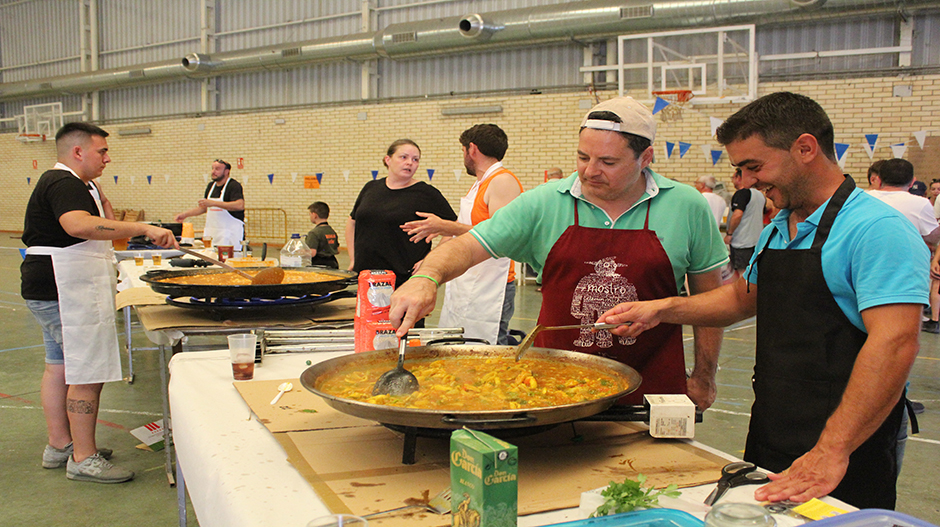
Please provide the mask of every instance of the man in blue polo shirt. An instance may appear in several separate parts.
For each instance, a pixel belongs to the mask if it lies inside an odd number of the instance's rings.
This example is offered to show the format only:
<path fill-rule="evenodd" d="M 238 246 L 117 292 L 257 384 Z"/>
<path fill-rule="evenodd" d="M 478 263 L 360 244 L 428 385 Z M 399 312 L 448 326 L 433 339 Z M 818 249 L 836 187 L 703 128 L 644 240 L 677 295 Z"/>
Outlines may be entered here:
<path fill-rule="evenodd" d="M 634 322 L 613 332 L 631 338 L 664 322 L 724 326 L 757 314 L 758 333 L 753 387 L 755 395 L 744 459 L 777 473 L 768 484 L 755 491 L 757 501 L 805 500 L 829 494 L 859 508 L 895 508 L 897 435 L 901 424 L 904 386 L 917 352 L 921 310 L 928 300 L 928 285 L 924 270 L 930 254 L 912 223 L 891 207 L 856 188 L 853 178 L 843 175 L 834 155 L 834 129 L 823 108 L 805 96 L 783 92 L 761 97 L 731 116 L 718 130 L 717 138 L 726 148 L 733 165 L 741 169 L 745 186 L 759 189 L 782 210 L 763 232 L 744 279 L 701 295 L 619 305 L 599 319 L 608 323 Z"/>
<path fill-rule="evenodd" d="M 530 264 L 543 277 L 543 300 L 538 322 L 543 325 L 567 325 L 593 323 L 601 314 L 621 301 L 661 298 L 676 295 L 687 277 L 693 294 L 719 287 L 721 268 L 729 259 L 707 201 L 693 187 L 668 180 L 651 170 L 656 123 L 649 109 L 628 97 L 618 97 L 596 105 L 581 122 L 577 157 L 578 173 L 562 180 L 548 182 L 520 195 L 471 230 L 429 253 L 417 274 L 393 295 L 390 316 L 401 337 L 417 319 L 434 309 L 437 285 L 462 274 L 472 265 L 493 257 L 507 257 Z M 639 390 L 622 400 L 621 404 L 641 404 L 643 393 L 686 393 L 702 410 L 712 405 L 716 393 L 714 378 L 722 331 L 706 327 L 695 327 L 695 364 L 687 380 L 680 325 L 665 325 L 640 339 L 616 337 L 607 331 L 576 330 L 544 332 L 535 340 L 538 346 L 590 353 L 612 358 L 636 368 L 644 378 Z"/>

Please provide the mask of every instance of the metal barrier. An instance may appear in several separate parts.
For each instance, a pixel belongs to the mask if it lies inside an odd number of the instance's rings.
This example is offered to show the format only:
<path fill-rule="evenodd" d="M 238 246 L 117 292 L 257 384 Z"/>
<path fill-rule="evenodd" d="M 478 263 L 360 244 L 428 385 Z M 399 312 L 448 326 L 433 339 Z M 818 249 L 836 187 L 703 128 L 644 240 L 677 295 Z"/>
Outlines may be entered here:
<path fill-rule="evenodd" d="M 253 243 L 260 242 L 268 242 L 278 244 L 283 244 L 287 238 L 287 214 L 283 209 L 275 208 L 245 208 L 245 238 Z"/>

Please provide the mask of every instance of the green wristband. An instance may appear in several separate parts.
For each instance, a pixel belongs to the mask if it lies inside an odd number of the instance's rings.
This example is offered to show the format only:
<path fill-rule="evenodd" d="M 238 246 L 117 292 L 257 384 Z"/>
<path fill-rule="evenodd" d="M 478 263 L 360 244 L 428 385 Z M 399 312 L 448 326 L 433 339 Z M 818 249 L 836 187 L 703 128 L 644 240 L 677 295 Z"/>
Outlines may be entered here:
<path fill-rule="evenodd" d="M 417 275 L 412 275 L 411 279 L 412 278 L 416 278 L 417 277 L 421 278 L 425 278 L 431 281 L 439 288 L 441 284 L 440 283 L 439 281 L 430 276 L 422 274 L 415 274 Z"/>

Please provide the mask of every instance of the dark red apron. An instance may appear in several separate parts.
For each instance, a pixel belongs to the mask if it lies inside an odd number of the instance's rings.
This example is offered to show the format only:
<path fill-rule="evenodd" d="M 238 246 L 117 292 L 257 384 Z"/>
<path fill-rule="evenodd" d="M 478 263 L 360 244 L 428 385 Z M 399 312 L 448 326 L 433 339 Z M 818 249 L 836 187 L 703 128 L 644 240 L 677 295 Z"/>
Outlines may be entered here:
<path fill-rule="evenodd" d="M 815 445 L 829 417 L 840 403 L 858 354 L 868 335 L 853 325 L 836 302 L 826 282 L 822 267 L 821 252 L 841 207 L 855 188 L 854 181 L 848 176 L 824 209 L 811 249 L 763 249 L 758 256 L 757 339 L 755 371 L 752 381 L 755 397 L 752 409 L 744 459 L 774 472 L 783 471 Z M 890 415 L 876 432 L 851 455 L 847 472 L 840 484 L 830 495 L 859 508 L 895 509 L 897 466 L 896 450 L 903 403 L 899 400 Z"/>
<path fill-rule="evenodd" d="M 678 295 L 671 263 L 655 232 L 649 229 L 649 200 L 647 204 L 646 220 L 642 230 L 599 229 L 579 226 L 578 201 L 575 197 L 574 225 L 568 227 L 548 253 L 543 272 L 543 299 L 538 323 L 544 325 L 593 324 L 605 311 L 624 301 L 651 300 Z M 614 336 L 608 331 L 573 330 L 541 332 L 535 339 L 536 346 L 582 352 L 611 358 L 634 368 L 642 375 L 642 384 L 638 390 L 620 400 L 619 404 L 643 404 L 643 394 L 687 393 L 681 325 L 661 324 L 636 338 L 627 339 Z"/>

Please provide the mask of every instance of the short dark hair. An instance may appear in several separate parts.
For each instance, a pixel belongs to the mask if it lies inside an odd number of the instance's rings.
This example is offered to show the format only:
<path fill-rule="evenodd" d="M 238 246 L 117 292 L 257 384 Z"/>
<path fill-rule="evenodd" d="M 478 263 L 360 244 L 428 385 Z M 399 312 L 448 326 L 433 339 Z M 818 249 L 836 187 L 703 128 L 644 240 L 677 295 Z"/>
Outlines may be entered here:
<path fill-rule="evenodd" d="M 880 167 L 876 172 L 884 185 L 895 187 L 905 187 L 911 184 L 914 179 L 914 166 L 908 161 L 903 159 L 896 158 L 892 159 L 883 160 Z"/>
<path fill-rule="evenodd" d="M 466 130 L 460 135 L 459 142 L 463 147 L 468 148 L 471 143 L 475 144 L 481 153 L 486 156 L 494 158 L 500 161 L 502 160 L 508 148 L 508 138 L 505 132 L 495 124 L 477 124 Z"/>
<path fill-rule="evenodd" d="M 880 173 L 881 167 L 884 163 L 884 160 L 878 160 L 871 164 L 867 172 L 867 179 L 870 186 L 872 177 L 872 176 L 876 175 L 880 177 Z"/>
<path fill-rule="evenodd" d="M 625 132 L 616 132 L 625 138 L 630 148 L 634 153 L 637 160 L 640 155 L 650 147 L 652 143 L 648 138 Z M 596 111 L 591 113 L 587 116 L 587 120 L 603 120 L 622 123 L 622 119 L 614 113 L 609 111 Z M 581 130 L 585 129 L 582 126 Z"/>
<path fill-rule="evenodd" d="M 809 134 L 815 137 L 823 154 L 833 162 L 837 162 L 834 146 L 834 128 L 827 114 L 819 104 L 804 95 L 787 92 L 777 92 L 760 98 L 750 103 L 728 118 L 717 130 L 717 138 L 719 143 L 725 146 L 736 141 L 743 141 L 756 134 L 770 147 L 779 149 L 788 150 L 801 134 Z"/>
<path fill-rule="evenodd" d="M 106 131 L 99 127 L 85 122 L 70 122 L 63 125 L 57 132 L 54 139 L 58 142 L 61 138 L 75 134 L 80 134 L 85 139 L 91 136 L 99 136 L 106 139 L 110 134 Z"/>
<path fill-rule="evenodd" d="M 393 156 L 400 147 L 404 145 L 411 145 L 418 149 L 420 155 L 421 150 L 417 143 L 412 140 L 408 139 L 400 139 L 395 141 L 388 147 L 387 151 L 386 156 Z M 388 168 L 387 163 L 383 159 L 383 164 Z"/>
<path fill-rule="evenodd" d="M 308 206 L 309 211 L 317 214 L 317 216 L 323 219 L 328 219 L 330 211 L 329 205 L 324 202 L 318 201 Z"/>
<path fill-rule="evenodd" d="M 222 164 L 225 168 L 227 170 L 231 170 L 231 164 L 221 159 L 216 159 L 212 162 Z"/>

